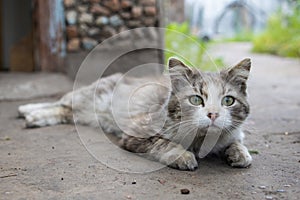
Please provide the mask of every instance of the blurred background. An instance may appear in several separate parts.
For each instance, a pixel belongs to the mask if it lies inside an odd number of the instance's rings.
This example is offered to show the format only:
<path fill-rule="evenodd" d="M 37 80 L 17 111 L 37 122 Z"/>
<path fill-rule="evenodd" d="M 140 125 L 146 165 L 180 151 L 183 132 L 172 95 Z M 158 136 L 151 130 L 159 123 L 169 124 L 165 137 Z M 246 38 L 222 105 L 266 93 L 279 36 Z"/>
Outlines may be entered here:
<path fill-rule="evenodd" d="M 0 71 L 25 71 L 29 72 L 38 71 L 55 71 L 67 73 L 73 79 L 81 63 L 93 48 L 104 40 L 124 31 L 142 27 L 158 27 L 167 28 L 167 30 L 148 33 L 141 31 L 134 35 L 123 35 L 121 40 L 107 46 L 107 50 L 115 51 L 108 46 L 135 46 L 138 42 L 138 38 L 152 45 L 152 49 L 136 51 L 134 55 L 129 56 L 114 65 L 126 65 L 121 69 L 125 71 L 136 65 L 151 62 L 164 63 L 168 56 L 176 55 L 195 65 L 205 65 L 203 57 L 205 50 L 210 44 L 218 42 L 246 41 L 253 43 L 253 51 L 291 57 L 300 57 L 300 0 L 220 0 L 216 1 L 204 0 L 70 0 L 0 0 L 0 46 Z M 222 58 L 213 58 L 217 64 L 222 65 Z M 139 58 L 136 62 L 130 61 L 132 57 Z M 155 50 L 155 48 L 165 48 L 165 51 Z"/>
<path fill-rule="evenodd" d="M 266 0 L 262 1 L 256 0 L 220 0 L 216 1 L 202 0 L 187 0 L 177 1 L 171 1 L 171 9 L 166 9 L 167 17 L 166 27 L 170 29 L 178 31 L 191 36 L 195 41 L 199 42 L 201 47 L 192 44 L 191 39 L 183 38 L 179 37 L 167 32 L 165 39 L 167 48 L 175 49 L 179 46 L 185 46 L 186 51 L 183 51 L 184 57 L 191 62 L 204 68 L 208 68 L 212 69 L 212 63 L 205 63 L 205 50 L 216 43 L 237 42 L 246 42 L 251 43 L 253 52 L 260 53 L 267 53 L 287 57 L 300 57 L 300 0 Z M 216 58 L 212 59 L 219 68 L 224 65 L 222 57 Z M 166 57 L 172 55 L 172 53 L 166 53 Z"/>

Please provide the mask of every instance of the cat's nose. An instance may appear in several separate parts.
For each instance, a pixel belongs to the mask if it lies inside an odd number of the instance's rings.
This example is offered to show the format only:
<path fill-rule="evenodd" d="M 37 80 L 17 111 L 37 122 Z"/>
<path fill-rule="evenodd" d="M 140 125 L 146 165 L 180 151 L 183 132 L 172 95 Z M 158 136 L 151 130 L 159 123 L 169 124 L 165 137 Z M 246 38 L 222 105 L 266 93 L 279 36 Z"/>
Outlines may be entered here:
<path fill-rule="evenodd" d="M 219 113 L 211 113 L 211 112 L 206 115 L 213 121 L 215 121 L 215 120 L 219 115 Z"/>

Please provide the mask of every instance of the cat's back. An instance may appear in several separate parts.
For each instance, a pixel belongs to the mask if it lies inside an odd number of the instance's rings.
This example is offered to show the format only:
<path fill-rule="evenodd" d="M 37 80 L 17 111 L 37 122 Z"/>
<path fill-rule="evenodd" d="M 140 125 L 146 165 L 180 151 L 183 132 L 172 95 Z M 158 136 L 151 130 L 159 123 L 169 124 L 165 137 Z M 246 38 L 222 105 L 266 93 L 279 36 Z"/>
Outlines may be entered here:
<path fill-rule="evenodd" d="M 139 78 L 133 77 L 125 77 L 119 80 L 112 92 L 111 101 L 111 107 L 110 107 L 113 119 L 121 129 L 127 132 L 141 136 L 142 133 L 146 132 L 143 127 L 147 128 L 147 127 L 162 126 L 159 124 L 161 122 L 160 118 L 162 118 L 165 113 L 165 109 L 167 104 L 170 92 L 170 83 L 168 79 L 163 76 L 158 77 L 143 77 Z"/>

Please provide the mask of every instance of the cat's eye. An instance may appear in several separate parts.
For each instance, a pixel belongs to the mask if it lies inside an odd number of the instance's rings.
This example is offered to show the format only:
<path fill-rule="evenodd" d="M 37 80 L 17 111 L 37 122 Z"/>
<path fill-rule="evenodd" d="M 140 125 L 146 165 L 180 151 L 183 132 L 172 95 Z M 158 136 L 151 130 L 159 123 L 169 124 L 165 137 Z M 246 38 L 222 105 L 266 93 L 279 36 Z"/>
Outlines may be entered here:
<path fill-rule="evenodd" d="M 234 104 L 235 102 L 235 101 L 234 97 L 230 96 L 225 96 L 222 100 L 222 105 L 226 106 L 230 106 Z"/>
<path fill-rule="evenodd" d="M 190 103 L 193 105 L 197 106 L 202 105 L 202 107 L 204 103 L 202 98 L 201 97 L 197 95 L 192 95 L 194 96 L 190 96 L 189 99 Z"/>

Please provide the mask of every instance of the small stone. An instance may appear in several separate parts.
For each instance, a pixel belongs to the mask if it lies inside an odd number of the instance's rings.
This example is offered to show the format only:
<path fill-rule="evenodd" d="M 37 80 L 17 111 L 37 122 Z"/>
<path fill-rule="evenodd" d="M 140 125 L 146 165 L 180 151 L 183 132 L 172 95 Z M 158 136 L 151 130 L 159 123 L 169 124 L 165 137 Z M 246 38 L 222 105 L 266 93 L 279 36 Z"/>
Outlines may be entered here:
<path fill-rule="evenodd" d="M 123 24 L 124 23 L 122 19 L 117 15 L 115 15 L 109 18 L 109 20 L 110 24 L 114 26 L 119 26 Z"/>
<path fill-rule="evenodd" d="M 61 179 L 62 180 L 64 180 L 63 176 Z"/>
<path fill-rule="evenodd" d="M 124 12 L 120 13 L 121 17 L 126 20 L 130 19 L 131 17 L 131 13 L 127 12 Z"/>
<path fill-rule="evenodd" d="M 78 36 L 78 30 L 76 26 L 67 26 L 66 31 L 68 40 L 69 39 L 70 39 L 74 38 Z"/>
<path fill-rule="evenodd" d="M 77 12 L 73 10 L 69 11 L 67 11 L 66 14 L 66 20 L 69 25 L 75 25 L 77 22 Z"/>
<path fill-rule="evenodd" d="M 91 8 L 90 12 L 98 15 L 103 15 L 107 16 L 110 15 L 111 11 L 110 13 L 110 10 L 104 7 L 99 5 L 100 4 L 93 4 Z"/>
<path fill-rule="evenodd" d="M 100 3 L 102 1 L 100 0 L 88 0 L 92 3 Z"/>
<path fill-rule="evenodd" d="M 157 13 L 156 7 L 154 6 L 148 6 L 144 8 L 145 14 L 149 16 L 155 16 Z"/>
<path fill-rule="evenodd" d="M 257 188 L 262 189 L 266 189 L 266 186 L 260 186 Z"/>
<path fill-rule="evenodd" d="M 133 179 L 132 184 L 136 184 L 137 182 L 138 181 L 134 180 Z"/>
<path fill-rule="evenodd" d="M 113 11 L 118 11 L 120 9 L 120 5 L 119 0 L 107 0 L 109 1 L 105 1 L 104 4 L 105 6 L 109 8 Z"/>
<path fill-rule="evenodd" d="M 87 50 L 91 50 L 99 43 L 95 40 L 90 38 L 83 38 L 82 43 L 84 49 Z"/>
<path fill-rule="evenodd" d="M 116 30 L 113 28 L 109 26 L 107 26 L 103 28 L 100 33 L 102 38 L 106 39 L 110 37 L 111 37 L 116 34 Z"/>
<path fill-rule="evenodd" d="M 131 13 L 127 12 L 121 12 L 120 15 L 123 19 L 128 20 L 131 18 Z"/>
<path fill-rule="evenodd" d="M 78 38 L 74 38 L 70 40 L 69 41 L 67 45 L 67 50 L 70 52 L 74 52 L 79 50 L 80 48 L 80 40 Z"/>
<path fill-rule="evenodd" d="M 132 8 L 132 15 L 134 18 L 138 18 L 141 17 L 143 9 L 142 11 L 142 7 L 138 6 L 136 6 Z"/>
<path fill-rule="evenodd" d="M 81 36 L 86 36 L 88 32 L 89 27 L 85 24 L 80 24 L 79 28 L 79 32 Z"/>
<path fill-rule="evenodd" d="M 142 22 L 141 24 L 141 21 L 137 20 L 129 20 L 127 23 L 128 27 L 131 28 L 135 28 L 141 26 Z"/>
<path fill-rule="evenodd" d="M 274 199 L 273 198 L 272 196 L 265 196 L 265 199 L 270 200 Z"/>
<path fill-rule="evenodd" d="M 158 179 L 158 182 L 163 185 L 167 182 L 164 180 Z"/>
<path fill-rule="evenodd" d="M 144 6 L 155 6 L 156 4 L 156 0 L 140 0 L 140 4 Z"/>
<path fill-rule="evenodd" d="M 187 189 L 181 189 L 180 191 L 182 192 L 180 193 L 186 195 L 190 193 L 191 192 Z"/>
<path fill-rule="evenodd" d="M 79 20 L 81 23 L 85 23 L 90 24 L 93 22 L 93 15 L 91 14 L 86 13 L 82 13 L 79 18 Z"/>
<path fill-rule="evenodd" d="M 90 36 L 94 36 L 100 33 L 100 29 L 98 28 L 92 28 L 88 30 L 88 35 Z"/>
<path fill-rule="evenodd" d="M 109 23 L 109 19 L 107 17 L 101 16 L 103 17 L 98 17 L 96 20 L 96 24 L 99 26 L 108 24 Z"/>
<path fill-rule="evenodd" d="M 132 1 L 126 0 L 122 0 L 121 3 L 121 7 L 124 9 L 132 7 L 133 3 L 132 5 Z"/>
<path fill-rule="evenodd" d="M 282 189 L 278 189 L 277 191 L 278 193 L 282 193 L 286 192 L 286 191 Z"/>
<path fill-rule="evenodd" d="M 143 19 L 143 23 L 147 26 L 155 26 L 156 20 L 156 19 L 151 17 L 147 17 Z"/>
<path fill-rule="evenodd" d="M 89 11 L 88 10 L 88 6 L 81 5 L 77 7 L 78 11 L 82 13 Z"/>
<path fill-rule="evenodd" d="M 75 5 L 75 0 L 64 0 L 64 3 L 65 7 L 68 7 L 66 8 L 71 7 Z"/>

